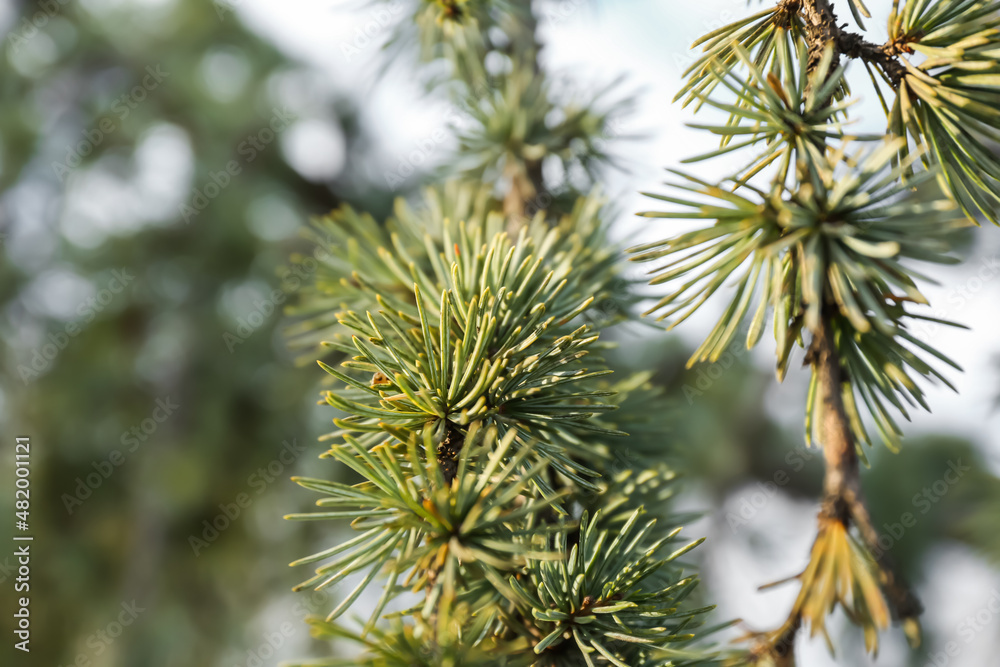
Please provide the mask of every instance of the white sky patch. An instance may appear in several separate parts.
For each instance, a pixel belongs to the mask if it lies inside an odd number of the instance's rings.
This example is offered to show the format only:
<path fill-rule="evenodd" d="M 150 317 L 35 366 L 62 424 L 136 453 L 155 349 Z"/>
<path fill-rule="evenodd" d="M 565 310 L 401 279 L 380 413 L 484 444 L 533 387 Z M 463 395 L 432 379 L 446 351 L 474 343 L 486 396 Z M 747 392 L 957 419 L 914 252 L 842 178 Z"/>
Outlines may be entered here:
<path fill-rule="evenodd" d="M 283 154 L 291 166 L 310 181 L 330 181 L 340 173 L 345 163 L 345 140 L 339 128 L 325 121 L 312 119 L 295 122 L 282 138 L 281 143 Z"/>

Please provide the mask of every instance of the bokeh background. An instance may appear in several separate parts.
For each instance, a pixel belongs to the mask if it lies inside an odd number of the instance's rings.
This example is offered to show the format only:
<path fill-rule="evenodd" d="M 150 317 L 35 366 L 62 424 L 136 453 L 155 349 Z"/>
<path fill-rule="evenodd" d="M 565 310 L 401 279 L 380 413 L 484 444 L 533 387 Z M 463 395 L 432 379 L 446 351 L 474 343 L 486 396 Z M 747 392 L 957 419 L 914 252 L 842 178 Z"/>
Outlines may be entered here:
<path fill-rule="evenodd" d="M 325 536 L 279 519 L 311 501 L 288 477 L 294 473 L 337 474 L 315 459 L 331 416 L 314 404 L 322 372 L 296 361 L 282 340 L 283 310 L 305 278 L 282 269 L 291 253 L 309 252 L 298 236 L 307 219 L 345 202 L 380 216 L 448 168 L 456 111 L 421 83 L 412 53 L 381 49 L 417 0 L 378 2 L 243 0 L 0 1 L 0 334 L 4 342 L 0 396 L 2 536 L 12 534 L 13 437 L 32 436 L 32 654 L 13 652 L 13 548 L 0 547 L 0 665 L 248 667 L 328 652 L 308 637 L 303 617 L 332 608 L 338 594 L 291 594 L 301 574 L 285 566 Z M 1000 650 L 1000 450 L 998 442 L 1000 231 L 984 228 L 958 240 L 964 264 L 935 273 L 935 314 L 970 326 L 970 332 L 930 326 L 921 335 L 965 366 L 952 379 L 959 393 L 936 387 L 929 393 L 933 414 L 915 413 L 901 454 L 874 451 L 864 479 L 877 524 L 893 537 L 887 544 L 926 604 L 924 648 L 910 652 L 898 632 L 886 633 L 877 665 L 993 667 Z M 679 508 L 703 513 L 687 530 L 710 538 L 696 553 L 719 620 L 738 617 L 757 630 L 780 623 L 795 594 L 794 585 L 758 593 L 757 586 L 796 574 L 806 563 L 822 470 L 817 452 L 804 449 L 801 434 L 805 373 L 774 383 L 767 344 L 749 354 L 737 347 L 716 365 L 684 370 L 684 361 L 712 319 L 708 313 L 681 332 L 665 335 L 649 325 L 628 325 L 611 333 L 623 342 L 616 363 L 654 371 L 671 396 L 669 449 L 685 475 Z M 662 168 L 707 148 L 711 138 L 684 128 L 691 112 L 671 104 L 694 38 L 749 11 L 744 0 L 566 0 L 537 2 L 545 63 L 586 89 L 622 76 L 638 101 L 607 139 L 624 168 L 604 174 L 605 191 L 617 211 L 612 234 L 623 244 L 665 231 L 631 215 L 647 206 L 637 191 L 657 189 Z M 856 631 L 842 623 L 836 659 L 819 640 L 802 643 L 802 667 L 869 665 Z M 880 131 L 880 108 L 862 96 L 858 109 L 864 127 Z M 906 512 L 916 523 L 895 531 Z M 959 654 L 942 654 L 949 641 Z"/>

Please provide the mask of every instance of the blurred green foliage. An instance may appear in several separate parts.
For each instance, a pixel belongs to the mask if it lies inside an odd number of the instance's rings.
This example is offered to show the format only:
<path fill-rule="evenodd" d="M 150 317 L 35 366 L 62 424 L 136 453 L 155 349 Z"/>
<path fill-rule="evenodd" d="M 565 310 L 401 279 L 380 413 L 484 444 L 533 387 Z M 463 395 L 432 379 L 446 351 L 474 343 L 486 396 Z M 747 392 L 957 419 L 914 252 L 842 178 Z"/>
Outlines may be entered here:
<path fill-rule="evenodd" d="M 335 599 L 286 593 L 301 575 L 282 566 L 323 541 L 279 520 L 280 515 L 303 509 L 313 499 L 286 479 L 323 449 L 315 437 L 328 429 L 329 416 L 311 408 L 322 373 L 296 368 L 279 334 L 281 308 L 302 282 L 299 276 L 278 273 L 291 252 L 308 248 L 292 238 L 308 217 L 329 211 L 346 195 L 336 182 L 310 182 L 289 165 L 278 139 L 249 155 L 246 145 L 281 109 L 330 121 L 345 134 L 348 164 L 363 142 L 350 101 L 332 96 L 296 106 L 322 78 L 244 27 L 232 4 L 179 0 L 161 3 L 13 3 L 0 62 L 0 334 L 4 342 L 0 423 L 5 439 L 28 434 L 32 440 L 32 652 L 28 665 L 243 666 L 278 634 L 285 657 L 309 654 L 303 617 L 335 607 Z M 610 335 L 628 344 L 610 355 L 615 366 L 649 370 L 664 389 L 677 444 L 670 452 L 692 486 L 717 503 L 747 481 L 770 480 L 798 439 L 778 428 L 765 406 L 771 381 L 740 352 L 706 385 L 710 365 L 683 370 L 690 352 L 675 338 L 642 339 L 642 331 L 625 327 Z M 913 573 L 929 548 L 949 537 L 968 540 L 1000 560 L 996 523 L 1000 484 L 980 469 L 945 496 L 892 552 Z M 965 441 L 941 439 L 925 443 L 907 440 L 899 456 L 878 456 L 866 488 L 879 523 L 897 521 L 921 487 L 940 478 L 949 459 L 974 455 Z M 13 559 L 7 546 L 1 549 L 0 665 L 25 664 L 11 646 L 13 623 L 7 605 Z M 0 532 L 12 531 L 12 459 L 1 457 Z M 376 180 L 349 203 L 380 215 L 390 209 L 391 197 Z M 241 170 L 195 216 L 186 210 L 232 160 Z M 819 469 L 811 465 L 784 490 L 813 498 Z M 102 639 L 133 599 L 139 612 L 113 643 Z M 227 524 L 214 539 L 205 524 Z M 41 28 L 28 27 L 40 11 L 46 17 Z"/>
<path fill-rule="evenodd" d="M 291 367 L 275 334 L 282 301 L 294 292 L 294 276 L 275 276 L 299 220 L 338 203 L 328 187 L 307 181 L 288 165 L 276 141 L 266 145 L 261 134 L 276 110 L 290 110 L 280 92 L 313 75 L 246 30 L 233 13 L 219 13 L 214 3 L 187 1 L 148 6 L 99 3 L 22 5 L 21 15 L 45 25 L 32 31 L 17 16 L 0 67 L 5 259 L 2 264 L 4 433 L 31 435 L 33 447 L 32 665 L 70 664 L 80 656 L 96 665 L 232 665 L 265 641 L 264 627 L 251 621 L 293 583 L 294 574 L 275 566 L 300 552 L 291 536 L 274 529 L 289 504 L 287 479 L 305 451 L 313 456 L 318 425 L 309 419 L 310 378 Z M 193 205 L 231 160 L 242 170 L 187 222 L 181 204 Z M 113 643 L 99 635 L 133 599 L 142 611 Z M 159 186 L 187 163 L 181 199 L 157 196 Z M 0 663 L 25 665 L 4 640 Z M 204 522 L 231 525 L 213 540 Z M 11 637 L 12 617 L 4 612 L 0 628 Z M 5 492 L 1 501 L 6 529 L 11 499 Z M 259 136 L 260 150 L 245 143 Z M 323 110 L 336 123 L 336 108 Z M 284 450 L 285 441 L 305 448 Z M 12 474 L 3 458 L 4 479 Z"/>

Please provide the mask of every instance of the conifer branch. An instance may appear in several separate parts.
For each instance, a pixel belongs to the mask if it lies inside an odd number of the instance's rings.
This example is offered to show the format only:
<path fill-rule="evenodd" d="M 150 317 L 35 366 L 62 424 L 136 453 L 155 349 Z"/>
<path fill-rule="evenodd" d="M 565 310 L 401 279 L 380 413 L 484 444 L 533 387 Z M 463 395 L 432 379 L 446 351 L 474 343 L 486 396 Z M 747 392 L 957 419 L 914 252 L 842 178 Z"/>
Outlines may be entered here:
<path fill-rule="evenodd" d="M 878 544 L 878 534 L 870 518 L 861 487 L 857 446 L 843 400 L 842 364 L 831 325 L 829 314 L 825 313 L 821 324 L 813 332 L 812 344 L 806 359 L 816 377 L 821 418 L 819 428 L 825 463 L 824 482 L 825 498 L 820 516 L 856 526 L 868 551 L 876 561 L 879 570 L 880 582 L 899 618 L 908 624 L 907 633 L 912 639 L 915 632 L 910 624 L 922 613 L 923 607 L 896 571 L 890 558 Z M 847 32 L 840 27 L 829 0 L 801 0 L 801 12 L 804 19 L 810 50 L 810 70 L 817 66 L 828 43 L 834 43 L 833 65 L 838 65 L 841 54 L 851 58 L 860 58 L 878 65 L 897 89 L 906 70 L 895 56 L 902 51 L 899 43 L 892 41 L 880 46 L 869 42 L 856 33 Z M 801 625 L 799 614 L 794 612 L 788 626 L 791 638 Z"/>
<path fill-rule="evenodd" d="M 900 82 L 905 73 L 905 68 L 897 58 L 906 45 L 892 40 L 882 45 L 868 41 L 858 33 L 848 31 L 840 25 L 829 0 L 782 0 L 780 5 L 788 11 L 798 11 L 804 22 L 810 53 L 810 68 L 815 67 L 819 62 L 826 44 L 835 44 L 834 67 L 839 65 L 841 56 L 862 60 L 875 65 L 880 69 L 894 88 L 898 88 Z"/>
<path fill-rule="evenodd" d="M 813 374 L 820 422 L 817 426 L 824 457 L 824 500 L 820 514 L 820 535 L 813 547 L 810 568 L 820 558 L 830 558 L 818 546 L 823 534 L 823 522 L 840 522 L 846 531 L 852 523 L 857 527 L 869 554 L 876 560 L 881 585 L 899 618 L 907 624 L 907 633 L 912 639 L 920 630 L 914 630 L 916 617 L 922 612 L 922 606 L 908 587 L 896 573 L 889 557 L 878 545 L 878 534 L 871 521 L 861 488 L 857 445 L 843 399 L 842 364 L 832 329 L 829 309 L 825 309 L 821 321 L 813 330 L 813 339 L 805 360 Z M 905 70 L 891 52 L 898 47 L 892 43 L 881 46 L 866 41 L 858 34 L 845 31 L 839 26 L 829 0 L 792 0 L 781 3 L 791 10 L 796 4 L 803 19 L 809 51 L 808 71 L 813 72 L 820 66 L 825 55 L 831 59 L 832 67 L 839 67 L 841 56 L 860 58 L 878 65 L 896 88 Z M 779 630 L 769 636 L 760 650 L 781 662 L 792 660 L 795 639 L 802 624 L 807 582 L 802 582 L 803 590 L 786 621 Z M 874 625 L 881 626 L 884 622 L 876 616 Z M 833 44 L 832 57 L 826 47 Z M 866 626 L 866 638 L 871 637 Z"/>
<path fill-rule="evenodd" d="M 816 377 L 821 418 L 819 429 L 825 464 L 824 481 L 824 501 L 819 515 L 821 524 L 825 521 L 838 521 L 847 529 L 852 523 L 857 528 L 865 547 L 877 565 L 880 584 L 897 616 L 905 624 L 907 635 L 916 643 L 919 630 L 915 620 L 923 611 L 922 605 L 896 571 L 890 557 L 879 545 L 879 536 L 872 522 L 862 493 L 857 446 L 843 400 L 842 366 L 830 321 L 830 316 L 826 315 L 814 333 L 811 347 L 805 359 Z M 780 644 L 794 645 L 795 635 L 802 624 L 802 608 L 797 604 L 777 636 Z"/>
<path fill-rule="evenodd" d="M 425 666 L 552 667 L 568 664 L 625 667 L 690 667 L 717 664 L 717 651 L 692 643 L 708 610 L 685 601 L 698 583 L 677 560 L 701 541 L 681 542 L 664 509 L 674 474 L 661 462 L 662 430 L 650 428 L 655 447 L 624 432 L 651 419 L 659 395 L 643 374 L 610 380 L 599 330 L 624 318 L 638 297 L 625 291 L 617 250 L 607 244 L 602 202 L 569 180 L 544 201 L 543 160 L 557 158 L 565 168 L 586 171 L 605 157 L 597 140 L 611 112 L 553 99 L 538 60 L 537 22 L 530 0 L 433 0 L 417 8 L 418 40 L 427 59 L 444 58 L 451 67 L 453 94 L 472 122 L 463 124 L 457 163 L 463 179 L 432 188 L 416 209 L 398 199 L 394 216 L 382 225 L 346 206 L 315 222 L 314 238 L 325 252 L 314 284 L 303 289 L 294 334 L 305 348 L 322 343 L 320 367 L 331 377 L 322 401 L 338 410 L 326 455 L 362 477 L 358 484 L 297 477 L 302 487 L 320 493 L 320 511 L 288 515 L 289 520 L 350 520 L 356 536 L 292 563 L 317 568 L 298 588 L 335 586 L 354 573 L 363 578 L 325 619 L 312 620 L 317 636 L 355 640 L 367 648 L 351 667 Z M 358 634 L 337 624 L 356 599 L 380 576 L 385 581 L 377 606 Z M 510 60 L 493 77 L 487 76 L 486 55 L 505 52 Z M 417 597 L 413 607 L 389 614 L 389 604 L 408 590 Z M 631 455 L 624 470 L 614 458 L 626 445 Z M 651 460 L 637 453 L 647 446 Z"/>
<path fill-rule="evenodd" d="M 713 31 L 697 41 L 704 53 L 685 73 L 687 80 L 677 96 L 686 105 L 715 107 L 729 117 L 723 123 L 691 125 L 718 135 L 720 148 L 684 161 L 697 162 L 737 151 L 756 150 L 736 173 L 711 183 L 678 171 L 669 193 L 649 195 L 672 205 L 672 210 L 640 213 L 651 218 L 702 220 L 704 227 L 630 249 L 636 261 L 657 262 L 650 283 L 675 286 L 648 311 L 679 325 L 725 284 L 736 286 L 730 304 L 688 364 L 720 359 L 747 318 L 746 347 L 754 347 L 773 319 L 779 381 L 786 375 L 792 349 L 811 334 L 806 360 L 811 372 L 805 419 L 806 442 L 818 441 L 825 457 L 824 497 L 808 565 L 798 576 L 800 591 L 785 623 L 775 631 L 755 634 L 750 661 L 792 665 L 794 640 L 801 626 L 825 636 L 825 618 L 838 604 L 863 629 L 868 650 L 877 651 L 878 632 L 888 627 L 894 610 L 912 644 L 918 642 L 920 605 L 880 546 L 861 490 L 859 464 L 872 442 L 866 421 L 872 421 L 883 442 L 895 452 L 902 434 L 893 412 L 908 418 L 909 405 L 930 408 L 914 378 L 934 379 L 950 386 L 946 378 L 918 356 L 925 353 L 960 371 L 960 367 L 911 333 L 913 320 L 929 318 L 908 308 L 929 304 L 916 285 L 917 273 L 901 265 L 903 259 L 949 263 L 947 234 L 980 216 L 1000 225 L 1000 163 L 989 146 L 1000 138 L 1000 113 L 991 104 L 1000 92 L 1000 3 L 995 0 L 894 0 L 888 23 L 889 41 L 879 46 L 838 24 L 830 0 L 782 0 L 772 7 Z M 862 61 L 887 116 L 885 133 L 852 137 L 844 131 L 851 102 L 845 72 L 851 60 Z M 934 180 L 941 187 L 941 198 L 921 201 L 910 195 Z M 865 0 L 848 0 L 855 22 L 864 30 Z M 876 142 L 868 151 L 847 157 L 855 141 Z"/>
<path fill-rule="evenodd" d="M 325 636 L 350 637 L 368 647 L 363 665 L 434 664 L 644 666 L 714 664 L 720 655 L 691 646 L 691 628 L 707 610 L 678 606 L 696 584 L 673 560 L 698 543 L 673 544 L 678 534 L 643 516 L 667 500 L 672 472 L 639 457 L 623 472 L 610 466 L 628 427 L 656 411 L 642 401 L 656 397 L 644 376 L 608 381 L 598 332 L 615 317 L 598 307 L 607 298 L 631 305 L 601 223 L 601 204 L 568 179 L 543 205 L 543 161 L 560 160 L 565 172 L 585 173 L 610 160 L 597 141 L 613 111 L 555 101 L 539 65 L 535 15 L 528 0 L 437 0 L 421 3 L 414 18 L 423 57 L 449 63 L 454 93 L 473 122 L 459 134 L 458 180 L 432 190 L 417 210 L 401 200 L 384 226 L 346 206 L 318 222 L 316 235 L 327 254 L 300 306 L 297 333 L 305 348 L 323 341 L 340 365 L 321 364 L 334 383 L 323 400 L 339 410 L 327 455 L 364 478 L 357 484 L 299 478 L 327 510 L 290 516 L 297 520 L 351 519 L 357 536 L 297 562 L 322 564 L 303 586 L 331 586 L 358 572 L 365 578 L 316 630 Z M 827 467 L 817 533 L 792 611 L 780 629 L 758 635 L 748 658 L 791 666 L 799 628 L 826 635 L 825 619 L 839 605 L 862 629 L 871 653 L 894 612 L 913 641 L 921 606 L 883 554 L 861 491 L 859 464 L 876 439 L 896 450 L 910 405 L 930 409 L 918 380 L 949 382 L 930 361 L 959 366 L 910 332 L 926 300 L 911 262 L 952 263 L 947 237 L 976 214 L 1000 224 L 1000 163 L 985 142 L 1000 141 L 1000 111 L 986 102 L 1000 95 L 1000 0 L 894 1 L 887 44 L 876 45 L 838 25 L 829 0 L 780 0 L 777 5 L 707 34 L 678 99 L 724 111 L 727 121 L 696 126 L 719 136 L 719 148 L 688 161 L 754 149 L 738 172 L 712 183 L 675 170 L 669 194 L 651 196 L 673 207 L 643 216 L 704 221 L 700 228 L 631 249 L 636 261 L 655 262 L 651 282 L 675 287 L 649 310 L 677 325 L 726 285 L 736 285 L 729 305 L 689 363 L 718 360 L 744 329 L 749 349 L 773 323 L 779 381 L 809 336 L 805 435 L 822 446 Z M 887 114 L 886 132 L 858 137 L 845 131 L 851 104 L 846 69 L 851 60 L 862 61 Z M 333 623 L 379 574 L 387 579 L 375 612 L 359 635 Z M 423 599 L 385 626 L 385 606 L 408 588 Z M 909 193 L 936 180 L 945 196 L 918 200 Z M 509 55 L 501 74 L 487 76 L 487 53 Z M 848 0 L 861 29 L 865 0 Z"/>

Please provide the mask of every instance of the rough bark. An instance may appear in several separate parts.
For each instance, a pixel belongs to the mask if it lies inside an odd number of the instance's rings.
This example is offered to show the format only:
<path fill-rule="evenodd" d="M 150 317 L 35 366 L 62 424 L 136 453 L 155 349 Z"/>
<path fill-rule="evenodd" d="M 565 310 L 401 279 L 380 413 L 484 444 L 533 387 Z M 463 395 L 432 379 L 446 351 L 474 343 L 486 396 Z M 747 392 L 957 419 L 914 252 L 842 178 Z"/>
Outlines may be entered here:
<path fill-rule="evenodd" d="M 821 407 L 820 436 L 825 462 L 824 492 L 827 499 L 843 499 L 849 492 L 857 497 L 860 493 L 858 459 L 853 436 L 843 403 L 841 369 L 832 329 L 828 318 L 824 318 L 818 331 L 814 332 L 811 353 L 812 369 L 817 379 L 817 400 Z"/>
<path fill-rule="evenodd" d="M 779 5 L 787 11 L 796 10 L 804 23 L 809 44 L 809 64 L 810 70 L 819 63 L 827 44 L 832 42 L 835 46 L 833 65 L 834 69 L 840 64 L 841 56 L 865 61 L 874 65 L 882 72 L 893 87 L 897 87 L 905 73 L 905 67 L 898 59 L 899 55 L 908 50 L 905 44 L 890 42 L 883 44 L 878 44 L 865 40 L 862 35 L 845 30 L 844 26 L 840 25 L 829 0 L 785 0 Z"/>

